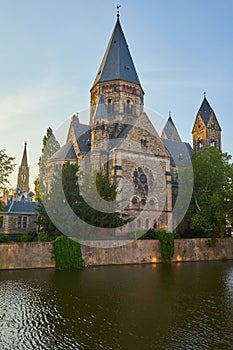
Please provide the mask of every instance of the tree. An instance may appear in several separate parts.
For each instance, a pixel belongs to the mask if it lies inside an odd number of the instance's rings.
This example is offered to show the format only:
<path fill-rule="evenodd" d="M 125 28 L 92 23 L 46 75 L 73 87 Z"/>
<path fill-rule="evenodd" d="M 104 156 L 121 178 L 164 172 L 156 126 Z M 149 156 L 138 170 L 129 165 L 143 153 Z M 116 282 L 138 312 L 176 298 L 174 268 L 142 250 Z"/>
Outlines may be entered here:
<path fill-rule="evenodd" d="M 11 157 L 10 157 L 4 152 L 6 151 L 2 149 L 1 151 L 0 149 L 0 190 L 2 190 L 6 189 L 9 185 L 10 184 L 8 179 L 10 175 L 13 171 L 15 166 L 15 158 Z"/>
<path fill-rule="evenodd" d="M 36 200 L 41 201 L 45 192 L 45 187 L 46 167 L 46 163 L 49 158 L 56 152 L 60 149 L 60 145 L 58 141 L 56 139 L 51 128 L 49 127 L 48 126 L 46 134 L 43 139 L 43 143 L 42 154 L 39 159 L 38 166 L 39 164 L 39 173 L 37 178 L 34 183 L 35 186 Z"/>
<path fill-rule="evenodd" d="M 226 225 L 233 225 L 233 166 L 229 163 L 231 156 L 226 153 L 221 153 L 216 147 L 210 147 L 202 152 L 197 152 L 192 155 L 192 160 L 194 176 L 193 196 L 189 210 L 192 214 L 192 225 L 195 230 L 203 232 L 208 235 L 220 235 L 222 236 L 226 229 Z"/>
<path fill-rule="evenodd" d="M 50 193 L 44 197 L 43 201 L 39 206 L 39 219 L 38 221 L 42 230 L 51 232 L 55 237 L 59 231 L 71 236 L 77 229 L 77 224 L 74 219 L 73 215 L 79 218 L 84 225 L 84 230 L 87 231 L 86 227 L 89 225 L 96 227 L 95 231 L 97 234 L 99 228 L 113 228 L 121 226 L 127 221 L 126 217 L 117 211 L 111 212 L 102 211 L 92 207 L 90 202 L 94 197 L 92 184 L 94 183 L 101 198 L 111 206 L 111 202 L 115 200 L 117 193 L 117 185 L 114 183 L 110 183 L 109 179 L 100 172 L 94 175 L 89 175 L 83 179 L 83 176 L 79 174 L 79 167 L 75 164 L 65 163 L 61 172 L 57 174 L 52 185 Z M 80 189 L 79 180 L 85 181 L 85 187 L 88 187 L 87 191 L 89 196 L 90 201 L 86 202 L 83 196 L 84 192 Z M 87 232 L 80 232 L 80 236 L 84 237 L 90 238 Z M 65 209 L 66 201 L 72 210 L 65 212 Z M 82 231 L 82 224 L 78 229 Z M 63 231 L 65 226 L 66 232 Z M 61 188 L 61 182 L 62 184 L 62 191 Z"/>

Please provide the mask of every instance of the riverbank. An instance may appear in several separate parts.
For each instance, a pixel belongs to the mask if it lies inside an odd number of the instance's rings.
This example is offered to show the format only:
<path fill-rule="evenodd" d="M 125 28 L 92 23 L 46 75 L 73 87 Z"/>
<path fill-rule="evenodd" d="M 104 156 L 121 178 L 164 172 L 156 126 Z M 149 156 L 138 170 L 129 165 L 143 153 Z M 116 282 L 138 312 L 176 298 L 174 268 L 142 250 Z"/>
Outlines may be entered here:
<path fill-rule="evenodd" d="M 157 263 L 162 263 L 160 243 L 158 240 L 140 240 L 136 241 L 109 241 L 111 242 L 101 241 L 85 242 L 81 247 L 82 255 L 86 266 L 107 265 L 130 264 Z M 0 244 L 0 270 L 11 269 L 51 268 L 55 268 L 55 263 L 53 257 L 53 244 L 50 242 L 31 242 L 29 243 L 20 243 Z M 204 261 L 219 260 L 233 260 L 233 238 L 217 239 L 215 246 L 208 246 L 206 237 L 199 239 L 175 239 L 175 250 L 172 262 Z M 112 248 L 107 248 L 109 242 Z"/>

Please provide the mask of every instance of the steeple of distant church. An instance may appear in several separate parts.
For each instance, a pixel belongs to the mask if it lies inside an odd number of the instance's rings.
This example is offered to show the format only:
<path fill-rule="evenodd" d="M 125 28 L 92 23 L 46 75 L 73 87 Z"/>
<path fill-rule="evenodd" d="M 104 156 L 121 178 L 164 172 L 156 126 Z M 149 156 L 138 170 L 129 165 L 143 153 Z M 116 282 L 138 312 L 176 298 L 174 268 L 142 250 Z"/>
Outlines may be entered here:
<path fill-rule="evenodd" d="M 113 115 L 120 120 L 123 115 L 131 116 L 132 117 L 140 115 L 143 109 L 143 99 L 144 93 L 139 80 L 130 52 L 121 26 L 119 16 L 119 12 L 117 15 L 117 20 L 106 50 L 93 85 L 90 91 L 91 93 L 91 110 L 90 123 L 93 124 L 93 117 L 99 100 L 100 92 L 102 93 L 104 102 L 106 106 L 109 118 Z"/>
<path fill-rule="evenodd" d="M 18 174 L 17 188 L 21 190 L 24 193 L 28 193 L 29 191 L 29 168 L 27 158 L 27 143 L 25 142 L 23 154 L 21 164 L 19 167 Z"/>

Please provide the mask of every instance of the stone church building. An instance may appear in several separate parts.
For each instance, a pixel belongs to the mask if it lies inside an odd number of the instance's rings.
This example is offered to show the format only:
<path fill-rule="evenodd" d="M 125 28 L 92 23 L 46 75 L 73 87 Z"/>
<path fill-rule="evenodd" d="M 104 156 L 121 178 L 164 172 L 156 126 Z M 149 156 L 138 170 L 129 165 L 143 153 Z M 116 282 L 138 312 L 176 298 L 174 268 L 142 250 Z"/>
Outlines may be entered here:
<path fill-rule="evenodd" d="M 82 124 L 77 114 L 72 117 L 65 145 L 50 158 L 47 163 L 47 190 L 50 192 L 53 174 L 67 161 L 79 164 L 81 170 L 85 173 L 101 169 L 111 179 L 118 182 L 121 190 L 118 199 L 124 203 L 120 210 L 134 217 L 130 229 L 148 229 L 152 227 L 162 230 L 173 230 L 173 224 L 172 212 L 174 205 L 174 199 L 173 192 L 178 186 L 176 162 L 184 164 L 193 150 L 189 144 L 182 142 L 171 116 L 169 118 L 160 138 L 144 109 L 144 92 L 133 62 L 121 25 L 118 14 L 115 26 L 93 84 L 90 90 L 90 120 L 89 125 Z M 213 144 L 220 148 L 221 144 L 220 135 L 221 130 L 215 115 L 205 96 L 202 105 L 197 115 L 193 130 L 193 138 L 194 152 Z"/>

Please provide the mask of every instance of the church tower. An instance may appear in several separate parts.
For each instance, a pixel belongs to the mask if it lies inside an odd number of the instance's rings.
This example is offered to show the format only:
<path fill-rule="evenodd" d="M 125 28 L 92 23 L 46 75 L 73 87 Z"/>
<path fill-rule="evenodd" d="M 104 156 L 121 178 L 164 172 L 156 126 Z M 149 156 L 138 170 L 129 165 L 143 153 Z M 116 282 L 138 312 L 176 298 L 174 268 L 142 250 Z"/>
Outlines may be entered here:
<path fill-rule="evenodd" d="M 204 92 L 204 98 L 197 114 L 192 132 L 193 140 L 193 148 L 194 152 L 203 151 L 211 146 L 217 147 L 221 152 L 221 129 L 216 116 L 206 97 L 206 95 Z"/>
<path fill-rule="evenodd" d="M 29 191 L 29 168 L 27 160 L 27 144 L 25 141 L 25 144 L 21 164 L 18 171 L 18 175 L 17 188 L 21 190 L 24 193 L 28 193 Z"/>
<path fill-rule="evenodd" d="M 93 125 L 93 118 L 99 99 L 100 91 L 101 91 L 108 115 L 109 121 L 124 123 L 125 119 L 130 120 L 140 115 L 143 110 L 143 100 L 144 92 L 142 88 L 132 59 L 119 19 L 119 14 L 118 12 L 116 23 L 103 58 L 93 85 L 90 91 L 91 95 L 90 102 L 90 124 Z"/>

